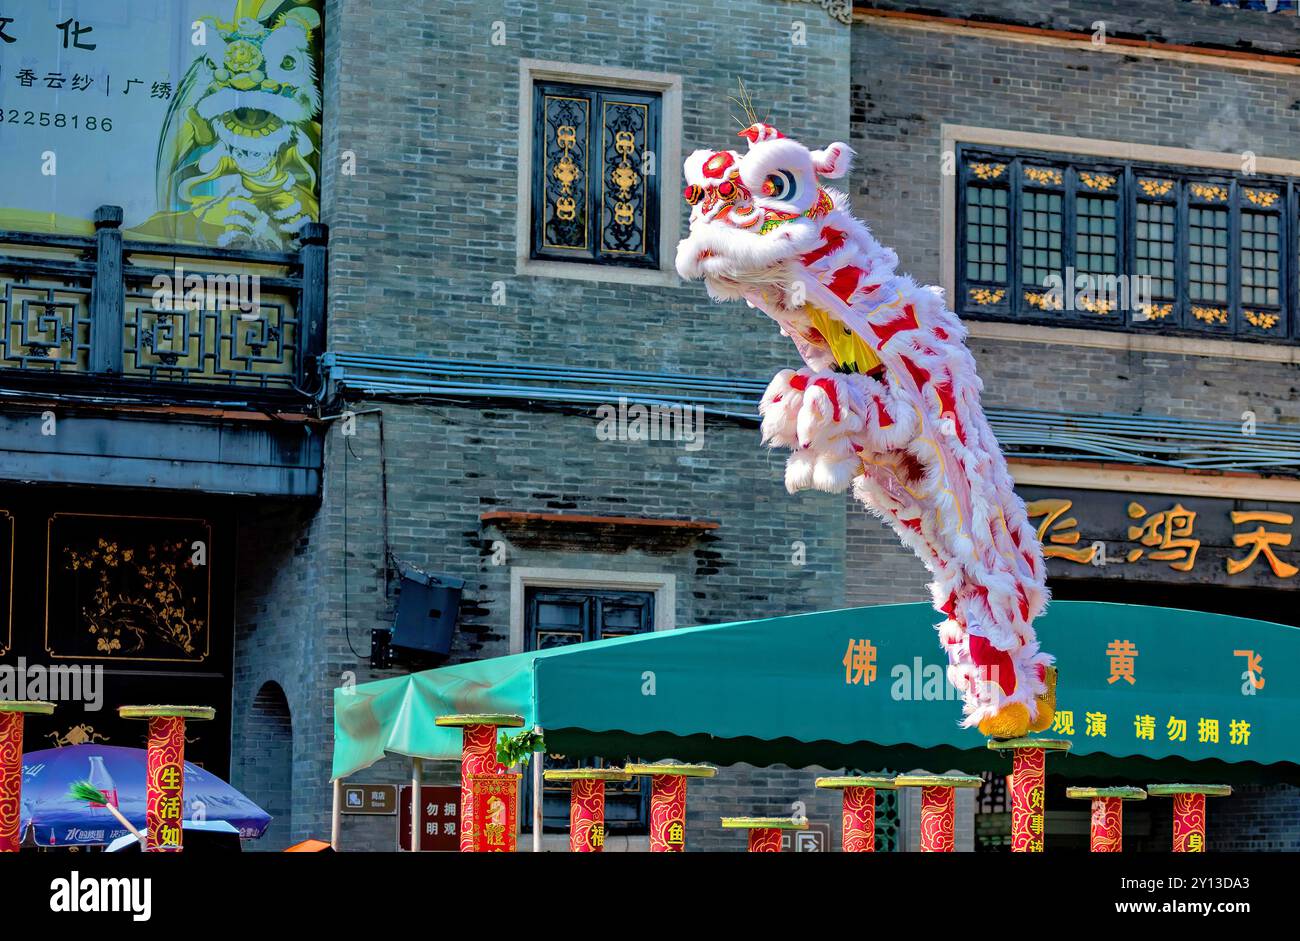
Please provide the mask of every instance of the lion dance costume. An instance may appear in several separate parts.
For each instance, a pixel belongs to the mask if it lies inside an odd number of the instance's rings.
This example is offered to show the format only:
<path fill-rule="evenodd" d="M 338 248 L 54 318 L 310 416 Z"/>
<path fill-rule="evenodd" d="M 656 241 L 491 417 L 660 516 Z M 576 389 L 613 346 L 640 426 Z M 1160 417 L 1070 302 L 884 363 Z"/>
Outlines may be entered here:
<path fill-rule="evenodd" d="M 841 178 L 848 170 L 853 151 L 841 142 L 813 152 L 767 124 L 755 123 L 740 133 L 749 140 L 747 152 L 698 150 L 685 161 L 686 201 L 692 205 L 690 233 L 678 246 L 676 268 L 684 279 L 703 279 L 711 296 L 720 301 L 741 299 L 770 316 L 793 341 L 805 367 L 782 370 L 770 383 L 760 405 L 764 441 L 791 449 L 784 478 L 789 492 L 812 488 L 837 493 L 849 488 L 868 509 L 886 521 L 929 568 L 934 606 L 946 618 L 937 628 L 949 661 L 948 678 L 964 697 L 965 724 L 997 738 L 1013 738 L 1051 726 L 1055 707 L 1055 674 L 1050 656 L 1040 650 L 1032 624 L 1048 602 L 1042 549 L 979 403 L 981 383 L 964 341 L 966 330 L 936 290 L 895 272 L 897 257 L 852 216 L 845 195 L 820 185 L 819 178 Z"/>

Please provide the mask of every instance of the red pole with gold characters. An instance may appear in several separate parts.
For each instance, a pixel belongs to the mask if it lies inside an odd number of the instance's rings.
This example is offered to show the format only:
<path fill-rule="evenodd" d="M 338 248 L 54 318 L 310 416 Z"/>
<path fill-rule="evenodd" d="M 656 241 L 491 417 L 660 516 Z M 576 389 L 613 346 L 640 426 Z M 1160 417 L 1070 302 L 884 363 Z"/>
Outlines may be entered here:
<path fill-rule="evenodd" d="M 1067 798 L 1091 800 L 1090 831 L 1090 850 L 1095 853 L 1122 853 L 1123 804 L 1127 800 L 1145 800 L 1147 794 L 1143 789 L 1135 787 L 1067 787 L 1066 794 Z"/>
<path fill-rule="evenodd" d="M 921 787 L 920 828 L 920 852 L 953 852 L 955 848 L 955 792 L 957 788 L 979 788 L 984 780 L 978 776 L 957 774 L 953 775 L 911 774 L 897 776 L 894 781 L 896 787 Z"/>
<path fill-rule="evenodd" d="M 668 763 L 658 764 L 630 764 L 623 769 L 633 776 L 649 776 L 652 782 L 650 816 L 650 847 L 652 852 L 683 852 L 685 847 L 685 837 L 687 780 L 692 777 L 705 778 L 716 776 L 717 769 L 711 766 Z"/>
<path fill-rule="evenodd" d="M 516 714 L 455 714 L 436 717 L 435 725 L 445 727 L 458 727 L 462 729 L 460 852 L 475 852 L 474 800 L 471 779 L 474 775 L 501 774 L 505 770 L 497 760 L 497 728 L 521 728 L 525 718 Z"/>
<path fill-rule="evenodd" d="M 782 849 L 782 832 L 789 830 L 807 830 L 809 825 L 806 819 L 798 820 L 788 817 L 783 818 L 747 817 L 721 817 L 721 826 L 725 829 L 744 829 L 748 831 L 748 852 L 779 853 Z"/>
<path fill-rule="evenodd" d="M 628 782 L 633 777 L 622 768 L 576 768 L 548 770 L 543 773 L 546 781 L 571 782 L 570 823 L 570 852 L 603 852 L 606 837 L 604 812 L 606 782 Z"/>
<path fill-rule="evenodd" d="M 1011 851 L 1016 852 L 1043 852 L 1045 837 L 1045 761 L 1048 752 L 1069 752 L 1070 742 L 1063 740 L 1027 738 L 1001 740 L 995 739 L 988 741 L 988 748 L 995 751 L 1012 753 L 1012 774 L 1007 778 L 1011 801 Z"/>
<path fill-rule="evenodd" d="M 212 720 L 216 714 L 213 707 L 152 705 L 119 707 L 119 715 L 125 719 L 148 720 L 148 737 L 146 763 L 146 850 L 150 852 L 180 852 L 183 848 L 185 720 Z"/>
<path fill-rule="evenodd" d="M 0 852 L 18 852 L 21 844 L 20 819 L 24 717 L 29 714 L 48 715 L 56 708 L 52 702 L 24 700 L 0 701 Z"/>
<path fill-rule="evenodd" d="M 1152 784 L 1145 789 L 1150 796 L 1168 796 L 1173 798 L 1173 825 L 1172 848 L 1174 852 L 1206 852 L 1206 797 L 1225 797 L 1231 795 L 1233 789 L 1229 785 L 1177 784 Z"/>
<path fill-rule="evenodd" d="M 877 790 L 894 790 L 896 786 L 894 776 L 835 776 L 817 778 L 815 783 L 818 788 L 843 790 L 842 821 L 842 852 L 875 852 L 875 802 Z"/>

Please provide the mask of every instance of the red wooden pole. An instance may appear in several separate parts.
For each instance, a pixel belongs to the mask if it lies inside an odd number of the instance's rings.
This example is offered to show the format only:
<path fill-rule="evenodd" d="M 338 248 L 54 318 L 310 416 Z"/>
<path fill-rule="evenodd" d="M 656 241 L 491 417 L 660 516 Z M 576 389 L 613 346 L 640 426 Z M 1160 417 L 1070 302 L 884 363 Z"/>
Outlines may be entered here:
<path fill-rule="evenodd" d="M 1090 826 L 1090 850 L 1096 853 L 1122 852 L 1123 803 L 1127 800 L 1144 800 L 1147 792 L 1135 787 L 1112 787 L 1108 788 L 1068 787 L 1066 793 L 1067 797 L 1074 799 L 1086 799 L 1091 801 Z"/>
<path fill-rule="evenodd" d="M 980 777 L 967 775 L 939 775 L 917 774 L 900 776 L 895 779 L 896 787 L 921 787 L 920 826 L 920 851 L 925 852 L 953 852 L 955 848 L 955 788 L 978 788 L 983 782 Z"/>
<path fill-rule="evenodd" d="M 22 778 L 23 735 L 26 714 L 50 715 L 55 708 L 53 703 L 41 701 L 0 701 L 0 852 L 18 852 L 21 844 L 20 817 Z"/>
<path fill-rule="evenodd" d="M 1012 753 L 1012 773 L 1007 781 L 1012 804 L 1012 852 L 1043 852 L 1045 837 L 1045 761 L 1048 751 L 1067 752 L 1071 743 L 1063 740 L 1021 738 L 1009 740 L 990 740 L 987 747 L 993 750 Z"/>
<path fill-rule="evenodd" d="M 624 771 L 636 776 L 649 776 L 651 780 L 650 835 L 650 848 L 652 852 L 683 852 L 685 847 L 685 822 L 687 780 L 693 777 L 702 778 L 715 776 L 718 770 L 712 766 L 663 763 L 659 764 L 632 764 L 625 767 Z"/>
<path fill-rule="evenodd" d="M 1216 797 L 1231 796 L 1231 787 L 1227 785 L 1156 784 L 1148 786 L 1147 793 L 1153 796 L 1169 796 L 1173 798 L 1173 830 L 1172 847 L 1174 852 L 1206 852 L 1206 797 Z"/>
<path fill-rule="evenodd" d="M 744 829 L 748 832 L 747 851 L 753 853 L 778 853 L 782 851 L 782 833 L 786 830 L 808 830 L 808 820 L 797 820 L 793 818 L 723 817 L 720 822 L 724 829 Z"/>
<path fill-rule="evenodd" d="M 183 847 L 185 724 L 187 719 L 212 720 L 216 710 L 208 706 L 122 706 L 118 712 L 124 719 L 143 719 L 148 721 L 146 769 L 146 850 L 150 852 L 181 852 Z"/>
<path fill-rule="evenodd" d="M 570 852 L 603 852 L 606 837 L 605 824 L 605 796 L 606 782 L 629 782 L 632 776 L 621 768 L 577 768 L 549 770 L 544 772 L 545 781 L 571 782 L 570 821 Z"/>
<path fill-rule="evenodd" d="M 435 717 L 435 725 L 442 727 L 460 727 L 462 731 L 460 834 L 460 852 L 473 852 L 475 844 L 472 780 L 474 775 L 497 774 L 504 771 L 497 759 L 496 751 L 498 728 L 518 728 L 524 726 L 523 716 L 511 714 L 456 714 Z"/>
<path fill-rule="evenodd" d="M 843 790 L 842 816 L 842 851 L 847 852 L 875 852 L 875 802 L 877 790 L 895 790 L 895 778 L 891 776 L 849 776 L 845 777 L 823 777 L 816 780 L 817 788 Z"/>

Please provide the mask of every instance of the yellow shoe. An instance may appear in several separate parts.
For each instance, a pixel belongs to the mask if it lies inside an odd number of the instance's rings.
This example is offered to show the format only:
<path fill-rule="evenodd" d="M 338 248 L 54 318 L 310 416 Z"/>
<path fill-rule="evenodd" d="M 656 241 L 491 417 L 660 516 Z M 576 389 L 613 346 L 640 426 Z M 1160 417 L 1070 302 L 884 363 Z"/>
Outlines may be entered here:
<path fill-rule="evenodd" d="M 1014 703 L 1005 707 L 998 713 L 980 722 L 978 728 L 983 735 L 996 739 L 1012 739 L 1024 737 L 1029 729 L 1029 710 L 1023 703 Z"/>
<path fill-rule="evenodd" d="M 1038 713 L 1036 718 L 1028 727 L 1033 731 L 1045 731 L 1053 726 L 1056 704 L 1057 669 L 1053 667 L 1046 667 L 1044 671 L 1045 692 L 1037 698 Z"/>

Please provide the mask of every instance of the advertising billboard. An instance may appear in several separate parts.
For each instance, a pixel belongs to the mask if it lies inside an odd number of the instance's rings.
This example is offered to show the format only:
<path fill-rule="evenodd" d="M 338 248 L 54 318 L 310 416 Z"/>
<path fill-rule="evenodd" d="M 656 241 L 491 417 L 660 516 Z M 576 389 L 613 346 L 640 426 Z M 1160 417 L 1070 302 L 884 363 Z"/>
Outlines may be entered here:
<path fill-rule="evenodd" d="M 96 206 L 122 205 L 127 238 L 220 247 L 286 250 L 304 223 L 318 219 L 323 0 L 31 0 L 0 5 L 0 220 L 0 230 L 88 235 Z"/>

